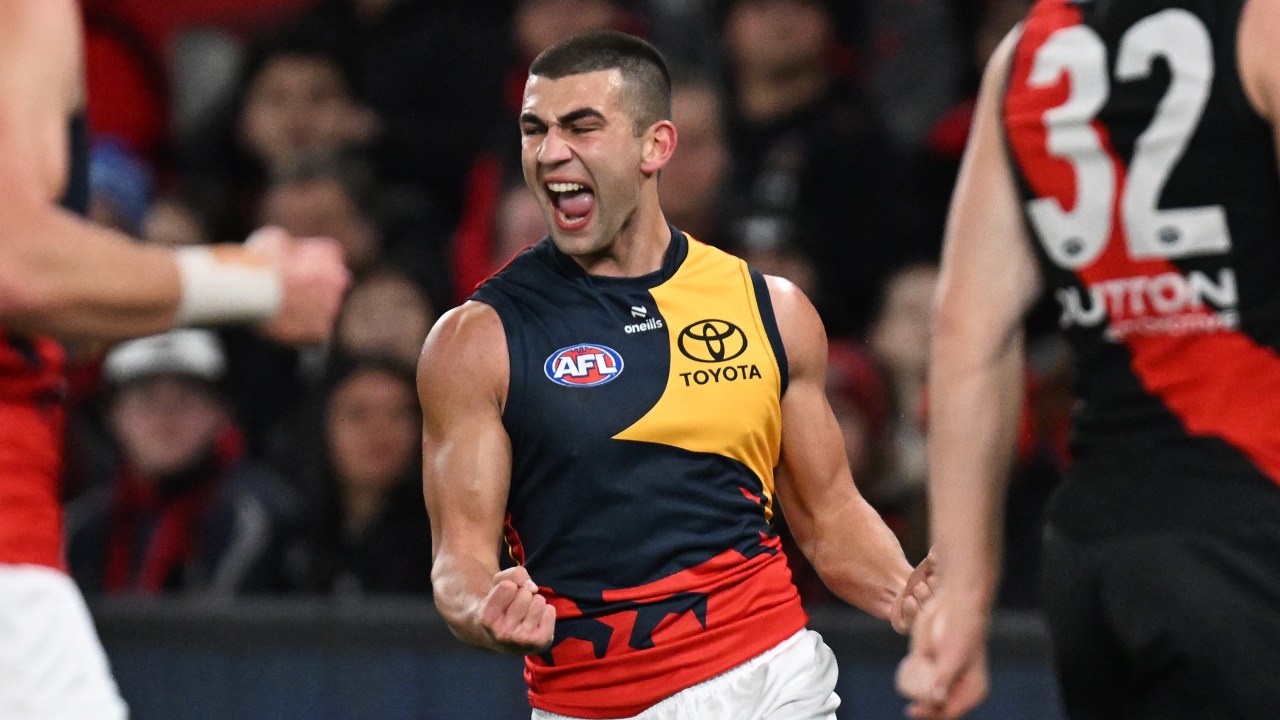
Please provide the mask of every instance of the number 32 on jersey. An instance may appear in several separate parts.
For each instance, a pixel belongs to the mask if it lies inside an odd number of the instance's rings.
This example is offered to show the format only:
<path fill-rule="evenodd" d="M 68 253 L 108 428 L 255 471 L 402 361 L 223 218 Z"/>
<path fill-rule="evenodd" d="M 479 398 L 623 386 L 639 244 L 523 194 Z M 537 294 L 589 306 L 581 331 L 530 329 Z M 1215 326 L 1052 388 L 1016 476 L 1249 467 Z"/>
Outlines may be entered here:
<path fill-rule="evenodd" d="M 1093 262 L 1106 248 L 1117 198 L 1128 253 L 1133 260 L 1167 259 L 1225 253 L 1232 247 L 1224 210 L 1220 205 L 1158 209 L 1159 199 L 1169 176 L 1183 154 L 1202 117 L 1214 77 L 1214 55 L 1209 33 L 1198 17 L 1184 10 L 1168 9 L 1147 17 L 1128 29 L 1121 38 L 1113 71 L 1116 84 L 1149 78 L 1156 58 L 1165 59 L 1172 79 L 1150 123 L 1138 138 L 1126 177 L 1118 177 L 1114 159 L 1106 150 L 1094 124 L 1112 89 L 1106 45 L 1094 30 L 1081 24 L 1055 31 L 1036 53 L 1028 84 L 1036 88 L 1053 87 L 1066 75 L 1071 93 L 1066 102 L 1043 113 L 1049 154 L 1069 162 L 1075 174 L 1076 200 L 1070 211 L 1055 198 L 1039 198 L 1027 202 L 1028 213 L 1049 256 L 1064 269 L 1076 270 Z"/>

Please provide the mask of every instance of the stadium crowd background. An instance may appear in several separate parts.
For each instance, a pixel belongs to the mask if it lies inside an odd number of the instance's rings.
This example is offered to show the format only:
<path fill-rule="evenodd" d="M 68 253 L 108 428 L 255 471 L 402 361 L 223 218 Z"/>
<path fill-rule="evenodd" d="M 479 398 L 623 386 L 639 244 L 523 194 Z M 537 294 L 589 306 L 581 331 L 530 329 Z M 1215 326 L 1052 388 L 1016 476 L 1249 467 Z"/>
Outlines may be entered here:
<path fill-rule="evenodd" d="M 520 248 L 545 235 L 540 213 L 520 178 L 516 115 L 528 62 L 542 47 L 577 31 L 605 27 L 630 31 L 654 41 L 673 64 L 679 148 L 660 185 L 665 209 L 676 226 L 801 285 L 815 301 L 832 337 L 828 388 L 859 487 L 899 536 L 912 563 L 926 552 L 924 397 L 931 300 L 946 208 L 968 130 L 980 68 L 1000 37 L 1026 11 L 1027 0 L 494 0 L 469 3 L 429 0 L 85 0 L 93 218 L 155 243 L 237 241 L 260 222 L 338 239 L 356 278 L 331 346 L 296 353 L 243 330 L 180 332 L 115 348 L 74 348 L 66 489 L 69 564 L 87 596 L 185 596 L 430 594 L 430 535 L 420 491 L 419 421 L 412 364 L 433 321 Z M 1035 607 L 1039 516 L 1063 466 L 1070 380 L 1047 307 L 1031 320 L 1024 417 L 1007 514 L 1003 607 Z M 795 551 L 792 566 L 807 607 L 837 603 Z"/>

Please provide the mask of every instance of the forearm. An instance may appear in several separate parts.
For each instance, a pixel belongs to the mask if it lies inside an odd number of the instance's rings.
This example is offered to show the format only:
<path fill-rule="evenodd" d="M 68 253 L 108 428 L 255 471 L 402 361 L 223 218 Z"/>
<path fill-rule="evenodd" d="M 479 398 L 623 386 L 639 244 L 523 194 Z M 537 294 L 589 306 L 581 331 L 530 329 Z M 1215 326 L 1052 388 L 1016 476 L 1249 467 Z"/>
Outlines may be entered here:
<path fill-rule="evenodd" d="M 96 226 L 49 206 L 45 208 L 12 209 L 6 216 L 0 239 L 0 321 L 9 327 L 50 334 L 64 338 L 113 340 L 164 331 L 173 325 L 180 295 L 179 273 L 171 251 L 143 245 L 122 234 Z"/>
<path fill-rule="evenodd" d="M 827 587 L 843 600 L 880 619 L 889 619 L 894 601 L 904 587 L 911 570 L 897 539 L 878 514 L 860 495 L 855 492 L 845 499 L 838 511 L 827 513 L 824 525 L 811 542 L 806 554 Z"/>
<path fill-rule="evenodd" d="M 929 444 L 931 523 L 939 556 L 939 575 L 947 583 L 987 605 L 993 600 L 999 578 L 1002 535 L 1003 501 L 1013 454 L 1023 390 L 1022 336 L 1012 337 L 991 355 L 967 362 L 962 340 L 940 332 L 937 341 L 930 397 L 930 440 Z"/>
<path fill-rule="evenodd" d="M 496 564 L 487 565 L 468 558 L 450 558 L 440 555 L 435 560 L 432 571 L 433 596 L 437 608 L 455 636 L 465 643 L 487 649 L 499 651 L 503 650 L 483 627 L 481 619 L 485 599 L 493 584 L 493 578 L 497 571 Z"/>

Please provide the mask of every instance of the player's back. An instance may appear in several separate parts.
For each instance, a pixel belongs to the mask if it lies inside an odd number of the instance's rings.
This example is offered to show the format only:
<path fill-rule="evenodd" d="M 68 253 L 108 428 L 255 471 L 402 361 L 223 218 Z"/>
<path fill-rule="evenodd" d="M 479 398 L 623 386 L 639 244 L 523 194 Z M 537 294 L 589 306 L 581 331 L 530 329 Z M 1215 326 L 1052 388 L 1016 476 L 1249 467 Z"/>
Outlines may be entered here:
<path fill-rule="evenodd" d="M 1237 31 L 1244 0 L 1040 0 L 1031 11 L 1013 56 L 1002 110 L 1008 145 L 1047 287 L 1057 301 L 1061 324 L 1078 356 L 1078 407 L 1072 445 L 1074 467 L 1053 516 L 1058 524 L 1084 532 L 1115 531 L 1147 525 L 1232 522 L 1247 512 L 1275 512 L 1280 496 L 1280 358 L 1280 183 L 1271 126 L 1252 108 L 1237 71 Z"/>

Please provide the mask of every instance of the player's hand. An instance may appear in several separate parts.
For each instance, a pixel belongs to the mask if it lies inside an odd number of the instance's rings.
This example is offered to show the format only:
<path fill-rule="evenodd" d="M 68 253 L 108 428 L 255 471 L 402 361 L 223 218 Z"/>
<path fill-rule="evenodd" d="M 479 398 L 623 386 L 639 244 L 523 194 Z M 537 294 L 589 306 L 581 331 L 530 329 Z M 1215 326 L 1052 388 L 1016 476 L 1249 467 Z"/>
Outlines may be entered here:
<path fill-rule="evenodd" d="M 263 333 L 279 342 L 295 345 L 320 344 L 329 337 L 350 280 L 341 249 L 335 241 L 321 238 L 294 238 L 282 229 L 269 227 L 258 230 L 250 237 L 245 246 L 248 253 L 266 258 L 278 268 L 282 285 L 282 303 L 275 317 L 262 324 Z"/>
<path fill-rule="evenodd" d="M 990 609 L 951 595 L 943 587 L 922 611 L 912 630 L 910 652 L 899 665 L 896 677 L 897 690 L 909 701 L 907 716 L 919 720 L 955 720 L 979 704 L 986 696 L 989 684 L 986 651 L 987 630 Z"/>
<path fill-rule="evenodd" d="M 936 575 L 936 559 L 934 553 L 930 552 L 913 571 L 908 578 L 902 590 L 894 601 L 890 617 L 891 624 L 895 631 L 905 635 L 910 631 L 921 610 L 933 594 L 933 586 Z"/>
<path fill-rule="evenodd" d="M 547 603 L 545 598 L 537 593 L 538 588 L 524 567 L 518 566 L 498 572 L 493 579 L 493 586 L 485 599 L 481 612 L 481 626 L 499 649 L 516 654 L 535 654 L 545 651 L 552 644 L 556 615 L 555 608 Z"/>

